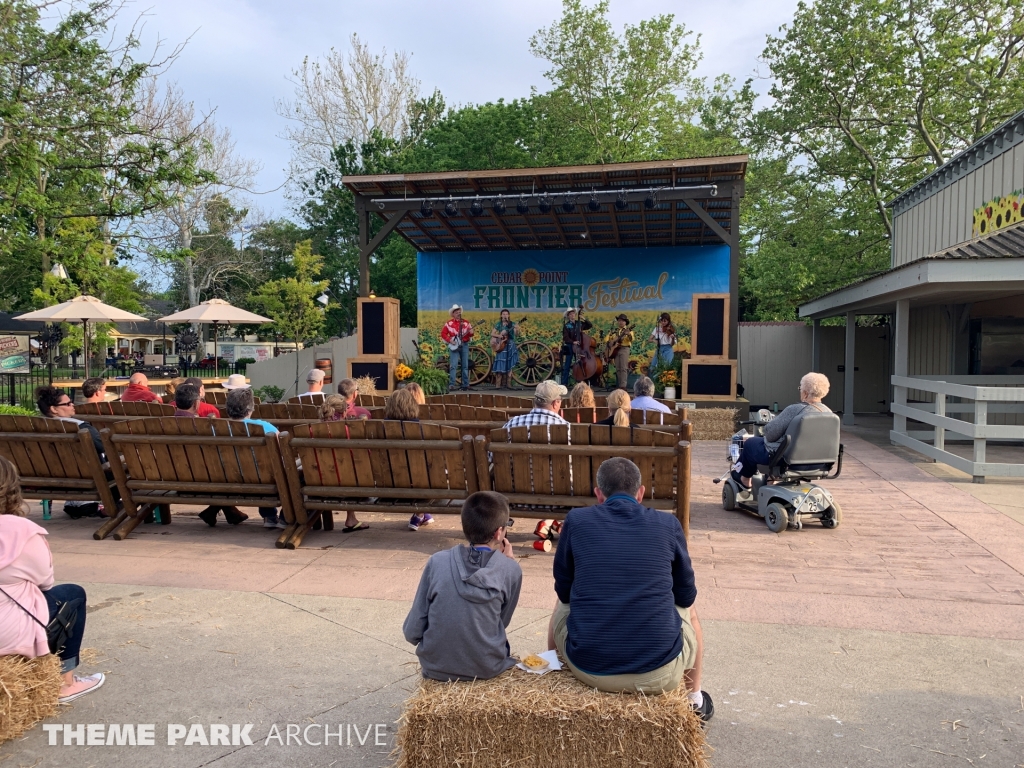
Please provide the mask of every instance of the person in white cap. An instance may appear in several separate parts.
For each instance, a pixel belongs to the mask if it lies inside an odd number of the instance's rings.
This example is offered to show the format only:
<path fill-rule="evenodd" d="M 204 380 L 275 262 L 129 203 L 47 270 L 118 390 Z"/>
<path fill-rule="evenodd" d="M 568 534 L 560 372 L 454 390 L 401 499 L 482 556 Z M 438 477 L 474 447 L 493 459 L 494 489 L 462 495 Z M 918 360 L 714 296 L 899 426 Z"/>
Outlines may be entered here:
<path fill-rule="evenodd" d="M 231 374 L 221 385 L 224 390 L 234 390 L 238 389 L 249 388 L 250 384 L 246 380 L 244 375 L 240 374 Z"/>
<path fill-rule="evenodd" d="M 323 385 L 324 387 L 325 371 L 314 368 L 309 371 L 306 376 L 307 392 L 299 395 L 298 398 L 308 398 L 312 400 L 319 400 L 312 395 L 322 395 Z"/>
<path fill-rule="evenodd" d="M 461 366 L 461 388 L 464 392 L 469 390 L 469 342 L 473 336 L 473 326 L 462 318 L 462 307 L 454 303 L 449 312 L 451 318 L 443 327 L 440 335 L 443 341 L 449 345 L 450 353 L 449 362 L 450 390 L 456 389 L 456 374 Z M 459 343 L 457 347 L 452 350 L 451 345 L 457 339 Z"/>
<path fill-rule="evenodd" d="M 567 388 L 559 383 L 552 380 L 546 380 L 537 385 L 533 401 L 533 409 L 527 413 L 512 417 L 504 426 L 507 430 L 516 427 L 543 425 L 568 425 L 567 421 L 560 416 L 562 399 L 567 395 Z"/>

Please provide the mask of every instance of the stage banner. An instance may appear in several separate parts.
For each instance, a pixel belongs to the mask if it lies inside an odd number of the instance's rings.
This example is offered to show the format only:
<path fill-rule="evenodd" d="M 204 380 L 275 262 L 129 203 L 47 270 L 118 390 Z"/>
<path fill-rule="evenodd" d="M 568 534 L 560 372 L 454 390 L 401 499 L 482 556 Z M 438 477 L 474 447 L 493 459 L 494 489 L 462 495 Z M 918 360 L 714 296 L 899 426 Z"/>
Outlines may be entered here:
<path fill-rule="evenodd" d="M 446 351 L 438 336 L 453 304 L 461 304 L 465 321 L 476 323 L 483 321 L 474 339 L 484 345 L 502 309 L 508 309 L 516 322 L 526 318 L 520 337 L 540 341 L 558 350 L 564 313 L 568 308 L 583 306 L 585 315 L 602 334 L 616 326 L 615 317 L 622 312 L 630 319 L 637 343 L 632 351 L 639 368 L 645 371 L 655 344 L 649 339 L 661 312 L 669 312 L 679 337 L 678 352 L 689 352 L 691 328 L 690 315 L 693 293 L 729 293 L 730 251 L 726 245 L 690 247 L 605 249 L 560 251 L 449 252 L 418 254 L 418 321 L 420 346 L 424 354 L 437 356 Z"/>

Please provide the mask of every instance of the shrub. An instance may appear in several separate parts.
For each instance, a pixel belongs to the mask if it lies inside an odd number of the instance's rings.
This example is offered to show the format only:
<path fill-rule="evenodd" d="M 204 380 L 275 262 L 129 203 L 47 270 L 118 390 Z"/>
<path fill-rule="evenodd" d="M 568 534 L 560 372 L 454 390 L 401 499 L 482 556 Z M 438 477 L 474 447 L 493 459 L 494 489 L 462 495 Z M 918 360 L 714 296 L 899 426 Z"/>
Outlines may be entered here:
<path fill-rule="evenodd" d="M 424 362 L 413 366 L 413 372 L 410 379 L 420 385 L 423 390 L 425 395 L 436 395 L 443 394 L 448 391 L 449 377 L 448 373 Z"/>
<path fill-rule="evenodd" d="M 4 405 L 0 404 L 0 415 L 12 415 L 37 416 L 40 414 L 35 410 L 17 406 Z"/>
<path fill-rule="evenodd" d="M 266 385 L 255 390 L 254 395 L 260 398 L 261 402 L 268 403 L 276 403 L 280 402 L 284 395 L 284 389 L 271 385 Z"/>

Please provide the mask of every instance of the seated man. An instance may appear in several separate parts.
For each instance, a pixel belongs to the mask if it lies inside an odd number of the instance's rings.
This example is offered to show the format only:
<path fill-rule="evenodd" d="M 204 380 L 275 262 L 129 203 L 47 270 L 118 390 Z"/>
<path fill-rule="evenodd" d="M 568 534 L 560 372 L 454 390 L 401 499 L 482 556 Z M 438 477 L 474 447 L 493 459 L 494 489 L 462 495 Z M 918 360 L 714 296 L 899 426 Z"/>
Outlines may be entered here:
<path fill-rule="evenodd" d="M 489 679 L 498 676 L 517 663 L 511 656 L 506 631 L 518 602 L 522 581 L 522 571 L 505 536 L 509 510 L 508 502 L 501 494 L 485 491 L 472 494 L 466 499 L 461 512 L 463 532 L 469 544 L 434 553 L 425 566 L 412 607 L 403 625 L 406 641 L 416 645 L 423 677 L 443 681 Z"/>
<path fill-rule="evenodd" d="M 129 385 L 120 398 L 122 402 L 147 402 L 162 403 L 161 397 L 149 389 L 148 382 L 148 378 L 142 373 L 133 373 L 129 379 Z"/>
<path fill-rule="evenodd" d="M 264 420 L 251 418 L 255 409 L 254 397 L 251 387 L 244 385 L 231 389 L 228 393 L 226 400 L 226 414 L 228 419 L 243 421 L 246 425 L 253 424 L 261 426 L 266 434 L 280 433 L 276 426 Z M 281 529 L 288 528 L 283 515 L 274 507 L 259 507 L 258 511 L 264 520 L 264 528 Z M 232 434 L 243 434 L 239 431 L 233 431 Z M 249 434 L 247 425 L 244 433 Z"/>
<path fill-rule="evenodd" d="M 323 382 L 325 378 L 325 371 L 314 368 L 309 371 L 306 376 L 307 392 L 298 395 L 299 398 L 308 398 L 313 400 L 312 395 L 323 395 Z"/>
<path fill-rule="evenodd" d="M 607 692 L 636 691 L 651 695 L 674 690 L 684 679 L 693 708 L 705 723 L 715 711 L 710 695 L 701 691 L 702 633 L 693 605 L 697 594 L 692 567 L 681 525 L 675 516 L 642 506 L 644 492 L 638 467 L 625 458 L 616 457 L 604 461 L 598 469 L 596 494 L 599 505 L 571 510 L 563 522 L 554 563 L 555 590 L 558 598 L 549 627 L 548 648 L 557 648 L 575 677 L 585 684 Z"/>
<path fill-rule="evenodd" d="M 105 402 L 106 398 L 106 380 L 101 377 L 91 377 L 84 380 L 81 389 L 84 402 L 89 403 L 96 403 Z"/>
<path fill-rule="evenodd" d="M 655 387 L 653 380 L 646 376 L 637 379 L 634 385 L 634 398 L 631 405 L 634 410 L 640 410 L 655 411 L 665 413 L 671 413 L 671 409 L 663 404 L 654 399 Z"/>
<path fill-rule="evenodd" d="M 345 399 L 346 405 L 346 409 L 341 417 L 344 419 L 368 419 L 371 415 L 369 410 L 355 404 L 359 394 L 358 386 L 354 380 L 350 378 L 344 378 L 339 381 L 337 385 L 337 393 Z"/>
<path fill-rule="evenodd" d="M 560 416 L 562 399 L 567 393 L 567 388 L 552 380 L 543 381 L 537 385 L 533 402 L 533 408 L 527 413 L 512 417 L 503 427 L 507 429 L 524 426 L 531 426 L 545 424 L 549 425 L 553 424 L 568 425 L 567 421 Z"/>
<path fill-rule="evenodd" d="M 199 400 L 197 408 L 197 415 L 201 418 L 219 418 L 220 412 L 216 406 L 205 401 L 206 392 L 204 384 L 200 378 L 196 377 L 189 377 L 184 382 L 193 386 L 198 390 L 199 396 Z"/>

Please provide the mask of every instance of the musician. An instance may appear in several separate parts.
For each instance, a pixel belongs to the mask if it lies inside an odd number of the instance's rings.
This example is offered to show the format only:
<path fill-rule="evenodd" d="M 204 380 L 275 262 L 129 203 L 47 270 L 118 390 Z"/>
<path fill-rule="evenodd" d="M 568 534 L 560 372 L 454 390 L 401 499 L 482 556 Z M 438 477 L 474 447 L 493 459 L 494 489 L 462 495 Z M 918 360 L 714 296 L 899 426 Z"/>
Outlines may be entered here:
<path fill-rule="evenodd" d="M 653 371 L 660 361 L 662 365 L 667 366 L 673 362 L 674 349 L 677 339 L 676 332 L 669 313 L 663 312 L 659 318 L 658 322 L 650 337 L 656 346 L 651 362 L 651 370 Z"/>
<path fill-rule="evenodd" d="M 449 312 L 451 318 L 442 328 L 441 337 L 444 342 L 450 345 L 453 340 L 460 339 L 461 343 L 456 350 L 450 350 L 449 365 L 449 390 L 456 390 L 456 376 L 461 364 L 461 373 L 462 391 L 469 391 L 469 342 L 473 336 L 473 330 L 472 325 L 462 319 L 462 307 L 454 303 Z"/>
<path fill-rule="evenodd" d="M 617 327 L 609 332 L 606 341 L 610 349 L 614 349 L 610 362 L 614 362 L 616 369 L 617 385 L 618 389 L 626 389 L 628 380 L 628 367 L 632 345 L 634 340 L 632 331 L 626 330 L 629 323 L 628 317 L 624 314 L 620 314 L 616 317 Z"/>
<path fill-rule="evenodd" d="M 584 319 L 577 322 L 577 311 L 571 308 L 565 311 L 562 332 L 562 343 L 560 354 L 562 367 L 561 372 L 561 385 L 567 386 L 574 359 L 580 354 L 580 340 L 583 332 L 592 329 L 592 323 Z"/>
<path fill-rule="evenodd" d="M 510 375 L 519 362 L 516 340 L 518 325 L 510 321 L 510 311 L 504 308 L 500 314 L 500 319 L 491 330 L 492 349 L 503 337 L 507 339 L 504 349 L 495 353 L 493 370 L 496 375 L 496 388 L 503 388 L 520 389 L 510 384 Z"/>

